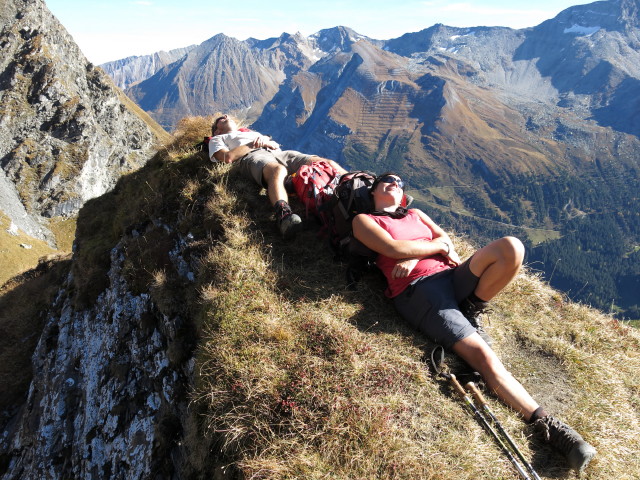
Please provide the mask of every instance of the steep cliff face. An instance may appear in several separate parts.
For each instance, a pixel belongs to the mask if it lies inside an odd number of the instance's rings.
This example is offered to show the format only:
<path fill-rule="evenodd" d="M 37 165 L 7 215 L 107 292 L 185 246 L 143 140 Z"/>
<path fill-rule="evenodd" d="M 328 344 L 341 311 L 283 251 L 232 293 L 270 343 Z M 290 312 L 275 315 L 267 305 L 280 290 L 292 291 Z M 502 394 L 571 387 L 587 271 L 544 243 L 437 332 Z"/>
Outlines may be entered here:
<path fill-rule="evenodd" d="M 120 244 L 111 252 L 111 267 L 108 273 L 110 285 L 89 309 L 74 309 L 69 294 L 73 282 L 70 278 L 60 292 L 48 315 L 40 340 L 33 357 L 34 379 L 18 422 L 10 427 L 11 434 L 3 440 L 2 451 L 10 457 L 4 478 L 149 478 L 171 463 L 170 454 L 180 440 L 181 418 L 186 416 L 185 388 L 192 373 L 193 363 L 177 360 L 170 355 L 171 345 L 179 339 L 184 319 L 166 317 L 158 312 L 148 294 L 134 294 L 123 277 L 122 266 L 124 257 L 123 248 Z M 180 248 L 173 253 L 180 259 Z"/>
<path fill-rule="evenodd" d="M 3 52 L 0 62 L 0 185 L 3 201 L 2 209 L 18 226 L 34 236 L 54 241 L 47 230 L 44 218 L 75 215 L 84 202 L 109 190 L 121 175 L 139 167 L 146 161 L 160 137 L 166 134 L 147 116 L 124 97 L 114 86 L 108 76 L 88 62 L 68 34 L 40 0 L 11 0 L 3 2 L 0 12 L 0 42 Z"/>
<path fill-rule="evenodd" d="M 0 442 L 0 474 L 6 479 L 37 478 L 170 478 L 177 470 L 187 474 L 190 468 L 182 450 L 189 443 L 188 424 L 194 419 L 187 407 L 189 400 L 187 391 L 193 380 L 197 309 L 194 303 L 199 244 L 191 233 L 178 231 L 180 213 L 171 211 L 166 217 L 161 207 L 171 208 L 178 192 L 168 187 L 178 178 L 183 182 L 203 171 L 188 163 L 180 167 L 156 161 L 137 174 L 118 184 L 115 191 L 88 202 L 79 215 L 77 246 L 69 274 L 59 287 L 55 300 L 47 309 L 43 329 L 30 333 L 39 339 L 32 356 L 33 377 L 28 392 L 17 391 L 3 397 L 0 414 L 3 431 Z M 0 375 L 22 375 L 6 368 L 0 367 Z M 29 354 L 17 349 L 15 355 Z"/>

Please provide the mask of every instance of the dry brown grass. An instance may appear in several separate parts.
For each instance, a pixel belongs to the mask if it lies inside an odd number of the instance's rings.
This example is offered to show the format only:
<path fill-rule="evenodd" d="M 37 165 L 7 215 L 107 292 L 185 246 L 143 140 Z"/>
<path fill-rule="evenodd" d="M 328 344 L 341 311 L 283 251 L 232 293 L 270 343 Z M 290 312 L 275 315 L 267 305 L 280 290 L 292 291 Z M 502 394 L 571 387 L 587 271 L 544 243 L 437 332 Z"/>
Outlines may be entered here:
<path fill-rule="evenodd" d="M 199 374 L 194 393 L 195 404 L 205 412 L 207 435 L 213 437 L 243 478 L 383 479 L 420 478 L 443 479 L 503 479 L 518 478 L 510 463 L 474 421 L 447 386 L 436 380 L 421 358 L 432 347 L 427 340 L 404 327 L 391 306 L 380 294 L 382 283 L 374 274 L 362 282 L 357 292 L 346 291 L 342 266 L 332 263 L 330 253 L 315 236 L 315 228 L 303 233 L 295 243 L 286 245 L 276 236 L 265 197 L 252 194 L 253 187 L 232 175 L 228 181 L 225 166 L 213 168 L 212 177 L 219 191 L 207 203 L 212 216 L 220 217 L 222 235 L 203 262 L 201 297 L 207 312 L 198 359 Z M 496 302 L 489 329 L 496 340 L 496 349 L 515 376 L 545 405 L 582 432 L 600 452 L 583 479 L 633 478 L 640 470 L 635 451 L 640 447 L 638 359 L 640 334 L 584 306 L 574 305 L 526 271 Z M 564 466 L 563 459 L 541 443 L 516 415 L 490 396 L 490 405 L 544 478 L 575 478 Z M 472 246 L 459 238 L 459 249 L 469 255 Z"/>
<path fill-rule="evenodd" d="M 11 223 L 9 219 L 0 213 L 0 286 L 14 276 L 33 268 L 38 264 L 38 258 L 52 254 L 56 251 L 43 241 L 36 239 L 25 234 L 20 230 L 17 235 L 13 235 L 7 232 Z"/>
<path fill-rule="evenodd" d="M 196 116 L 186 117 L 180 120 L 176 126 L 172 139 L 166 143 L 166 147 L 169 153 L 175 158 L 187 154 L 191 154 L 199 148 L 203 138 L 211 136 L 211 127 L 215 119 L 221 116 L 223 113 L 217 112 L 209 116 Z M 235 120 L 240 127 L 244 124 L 241 120 Z"/>
<path fill-rule="evenodd" d="M 180 120 L 176 126 L 172 140 L 168 145 L 169 150 L 178 154 L 183 154 L 190 151 L 197 144 L 203 140 L 203 138 L 211 135 L 211 125 L 215 119 L 220 114 L 216 114 L 211 116 L 198 116 L 186 117 Z"/>
<path fill-rule="evenodd" d="M 78 220 L 79 241 L 74 260 L 75 289 L 88 301 L 101 291 L 98 286 L 108 267 L 108 251 L 132 229 L 139 229 L 149 248 L 130 240 L 125 269 L 134 289 L 147 290 L 162 313 L 183 316 L 195 324 L 199 335 L 190 417 L 184 420 L 185 463 L 201 476 L 217 470 L 216 478 L 271 479 L 517 479 L 514 468 L 469 414 L 447 385 L 436 378 L 422 358 L 433 346 L 420 335 L 404 326 L 390 303 L 381 294 L 384 281 L 372 271 L 353 292 L 347 289 L 342 265 L 332 262 L 332 255 L 311 226 L 295 242 L 285 243 L 278 236 L 266 197 L 227 165 L 214 165 L 200 155 L 179 154 L 160 155 L 138 172 L 122 179 L 112 193 L 88 203 Z M 526 271 L 495 302 L 488 328 L 500 357 L 540 402 L 580 431 L 600 452 L 582 478 L 593 480 L 637 478 L 639 473 L 640 419 L 640 333 L 584 306 L 573 304 Z M 577 478 L 565 468 L 563 459 L 538 440 L 518 416 L 489 395 L 490 406 L 544 478 Z M 193 234 L 200 266 L 193 284 L 185 282 L 166 261 L 167 239 L 177 232 Z M 29 327 L 26 334 L 37 336 L 38 324 L 21 324 L 36 313 L 25 314 L 29 289 L 20 298 L 3 295 L 3 320 L 13 330 Z M 468 256 L 473 248 L 458 235 L 457 249 Z M 187 347 L 174 353 L 187 359 L 191 351 Z M 12 355 L 28 358 L 29 347 Z M 155 228 L 159 220 L 173 229 Z M 219 462 L 225 462 L 227 475 L 223 477 Z M 452 356 L 446 362 L 456 367 Z M 47 280 L 52 289 L 57 281 Z"/>
<path fill-rule="evenodd" d="M 75 238 L 76 222 L 76 217 L 71 217 L 67 218 L 63 217 L 52 217 L 49 222 L 49 228 L 56 238 L 56 244 L 58 252 L 72 252 L 73 242 Z"/>

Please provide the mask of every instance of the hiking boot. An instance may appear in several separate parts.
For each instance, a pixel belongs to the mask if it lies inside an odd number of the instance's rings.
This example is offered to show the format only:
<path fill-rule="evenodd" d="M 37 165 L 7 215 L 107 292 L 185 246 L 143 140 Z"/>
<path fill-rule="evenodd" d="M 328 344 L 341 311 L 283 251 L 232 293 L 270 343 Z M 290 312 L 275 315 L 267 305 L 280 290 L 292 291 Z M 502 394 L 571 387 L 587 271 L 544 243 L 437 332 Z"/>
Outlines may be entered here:
<path fill-rule="evenodd" d="M 285 240 L 292 240 L 301 229 L 302 225 L 302 220 L 297 214 L 291 213 L 281 218 L 277 221 L 278 227 L 282 235 Z"/>
<path fill-rule="evenodd" d="M 541 433 L 545 441 L 550 444 L 566 456 L 570 467 L 580 472 L 584 469 L 595 454 L 597 453 L 594 447 L 587 443 L 580 434 L 567 425 L 550 415 L 535 420 L 534 426 L 537 431 Z"/>
<path fill-rule="evenodd" d="M 487 304 L 479 305 L 474 303 L 467 298 L 460 303 L 459 308 L 463 315 L 468 319 L 470 323 L 485 342 L 491 347 L 493 340 L 484 329 L 481 322 L 481 317 L 487 310 Z"/>
<path fill-rule="evenodd" d="M 296 214 L 292 213 L 290 206 L 285 201 L 279 201 L 276 205 L 276 222 L 279 230 L 285 240 L 293 239 L 302 226 L 302 219 Z"/>

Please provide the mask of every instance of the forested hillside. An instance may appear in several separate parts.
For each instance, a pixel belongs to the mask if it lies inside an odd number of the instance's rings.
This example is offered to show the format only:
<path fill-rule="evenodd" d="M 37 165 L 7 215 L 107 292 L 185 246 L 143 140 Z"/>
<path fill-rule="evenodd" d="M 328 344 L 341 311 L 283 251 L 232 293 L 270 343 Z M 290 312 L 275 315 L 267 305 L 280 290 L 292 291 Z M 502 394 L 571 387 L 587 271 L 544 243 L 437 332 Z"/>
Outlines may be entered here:
<path fill-rule="evenodd" d="M 509 183 L 497 180 L 487 188 L 489 194 L 485 197 L 473 189 L 460 189 L 457 193 L 472 214 L 454 213 L 450 203 L 434 195 L 427 196 L 425 206 L 441 222 L 484 243 L 500 235 L 512 234 L 522 238 L 528 246 L 526 262 L 534 269 L 540 271 L 553 286 L 568 293 L 572 299 L 593 305 L 622 319 L 640 319 L 640 244 L 632 240 L 640 236 L 639 190 L 633 181 L 624 182 L 594 174 L 589 182 L 568 174 L 554 180 L 529 176 L 514 177 Z"/>

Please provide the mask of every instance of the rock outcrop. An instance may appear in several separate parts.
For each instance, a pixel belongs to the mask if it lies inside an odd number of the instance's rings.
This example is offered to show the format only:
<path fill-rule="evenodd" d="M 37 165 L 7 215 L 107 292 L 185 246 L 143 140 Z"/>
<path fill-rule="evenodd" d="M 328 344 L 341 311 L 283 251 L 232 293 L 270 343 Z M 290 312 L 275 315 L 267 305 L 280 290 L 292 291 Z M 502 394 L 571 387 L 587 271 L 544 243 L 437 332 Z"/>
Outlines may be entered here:
<path fill-rule="evenodd" d="M 3 210 L 15 224 L 31 235 L 53 243 L 54 239 L 46 227 L 46 218 L 58 216 L 74 216 L 85 202 L 109 190 L 122 175 L 140 167 L 150 156 L 160 137 L 167 134 L 121 93 L 102 70 L 89 63 L 67 32 L 49 11 L 42 0 L 7 0 L 0 11 L 0 43 L 3 53 L 0 63 L 0 183 Z"/>
<path fill-rule="evenodd" d="M 39 478 L 150 478 L 171 461 L 170 453 L 179 441 L 178 430 L 186 412 L 186 387 L 192 374 L 193 363 L 175 362 L 168 347 L 175 342 L 185 342 L 181 318 L 169 318 L 159 314 L 148 294 L 133 294 L 122 274 L 123 249 L 121 244 L 111 252 L 110 285 L 89 309 L 74 309 L 69 291 L 73 285 L 72 278 L 64 285 L 49 313 L 40 340 L 33 357 L 34 379 L 25 405 L 5 432 L 0 450 L 9 459 L 4 479 Z M 174 252 L 179 259 L 180 248 Z"/>
<path fill-rule="evenodd" d="M 28 392 L 13 392 L 11 404 L 0 405 L 0 476 L 4 479 L 45 478 L 57 479 L 74 478 L 172 478 L 172 472 L 189 470 L 181 450 L 186 442 L 186 426 L 193 418 L 188 409 L 188 390 L 194 374 L 193 350 L 196 344 L 196 330 L 191 302 L 194 298 L 198 255 L 194 254 L 195 237 L 188 232 L 180 233 L 176 227 L 180 209 L 170 211 L 170 219 L 164 216 L 177 192 L 172 185 L 176 178 L 187 179 L 189 174 L 179 171 L 167 174 L 174 166 L 165 158 L 164 162 L 155 162 L 122 179 L 113 191 L 86 203 L 79 215 L 76 247 L 69 272 L 63 279 L 53 302 L 46 310 L 43 329 L 31 332 L 39 339 L 32 356 L 33 377 Z M 150 281 L 145 271 L 150 268 L 159 275 L 163 271 L 171 286 Z"/>

